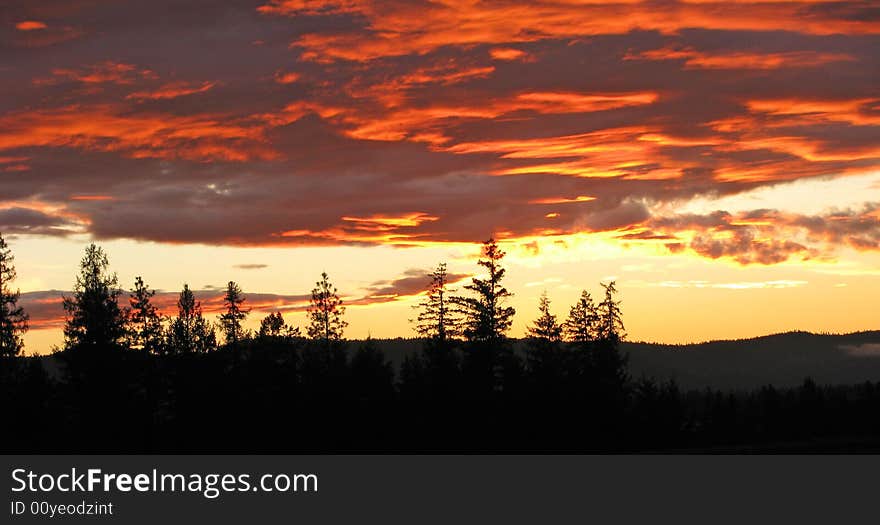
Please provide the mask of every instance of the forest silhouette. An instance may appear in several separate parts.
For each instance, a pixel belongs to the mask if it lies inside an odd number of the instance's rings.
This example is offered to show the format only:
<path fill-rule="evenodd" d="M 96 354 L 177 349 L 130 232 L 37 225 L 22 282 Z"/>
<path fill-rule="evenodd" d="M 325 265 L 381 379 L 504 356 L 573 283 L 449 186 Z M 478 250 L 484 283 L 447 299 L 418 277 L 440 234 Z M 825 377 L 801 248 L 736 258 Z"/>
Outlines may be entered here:
<path fill-rule="evenodd" d="M 506 301 L 513 295 L 504 285 L 504 253 L 493 239 L 485 241 L 479 264 L 482 271 L 460 290 L 450 289 L 445 263 L 437 264 L 411 322 L 422 346 L 393 367 L 378 340 L 346 341 L 345 304 L 326 273 L 314 284 L 304 330 L 288 325 L 279 311 L 265 316 L 254 333 L 243 327 L 250 313 L 246 295 L 237 283 L 229 281 L 224 297 L 225 309 L 215 324 L 206 319 L 192 290 L 186 284 L 180 292 L 176 317 L 164 318 L 152 301 L 155 294 L 139 276 L 130 291 L 124 293 L 104 251 L 93 243 L 85 251 L 72 293 L 62 299 L 66 316 L 64 345 L 51 358 L 62 365 L 51 374 L 43 357 L 23 357 L 23 336 L 29 321 L 12 286 L 16 277 L 12 252 L 0 236 L 0 391 L 7 431 L 0 434 L 0 443 L 7 452 L 191 452 L 488 452 L 841 451 L 880 450 L 880 383 L 825 387 L 808 378 L 798 388 L 763 387 L 754 391 L 682 390 L 674 381 L 631 377 L 626 354 L 620 348 L 626 332 L 616 283 L 602 283 L 604 295 L 596 300 L 584 290 L 563 321 L 552 314 L 548 295 L 542 295 L 523 346 L 507 336 L 516 311 Z"/>

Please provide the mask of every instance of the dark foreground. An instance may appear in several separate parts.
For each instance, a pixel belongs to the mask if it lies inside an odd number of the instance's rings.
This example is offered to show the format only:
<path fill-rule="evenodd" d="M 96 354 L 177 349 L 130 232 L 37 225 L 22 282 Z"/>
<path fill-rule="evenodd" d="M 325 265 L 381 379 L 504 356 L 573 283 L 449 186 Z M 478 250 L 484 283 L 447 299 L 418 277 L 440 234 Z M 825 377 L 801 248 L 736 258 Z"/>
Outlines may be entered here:
<path fill-rule="evenodd" d="M 157 356 L 121 349 L 86 355 L 66 352 L 47 358 L 20 358 L 2 363 L 1 401 L 5 414 L 0 446 L 9 453 L 157 453 L 506 452 L 875 453 L 880 451 L 880 383 L 870 382 L 845 386 L 823 386 L 809 379 L 796 387 L 721 391 L 709 389 L 684 391 L 674 382 L 629 378 L 625 358 L 614 362 L 614 348 L 603 358 L 602 350 L 545 354 L 535 351 L 523 356 L 493 348 L 433 351 L 429 347 L 420 357 L 410 356 L 396 370 L 373 342 L 328 347 L 304 341 L 263 341 L 203 354 Z"/>

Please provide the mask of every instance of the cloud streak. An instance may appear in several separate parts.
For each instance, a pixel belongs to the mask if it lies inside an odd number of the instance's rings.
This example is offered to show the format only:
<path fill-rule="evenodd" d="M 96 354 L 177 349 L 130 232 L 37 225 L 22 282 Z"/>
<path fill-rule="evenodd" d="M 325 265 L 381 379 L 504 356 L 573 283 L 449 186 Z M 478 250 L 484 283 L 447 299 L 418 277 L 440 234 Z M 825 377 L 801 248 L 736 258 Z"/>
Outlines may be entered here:
<path fill-rule="evenodd" d="M 345 306 L 364 307 L 398 301 L 419 295 L 426 291 L 430 282 L 429 272 L 411 268 L 395 278 L 374 282 L 364 288 L 361 293 L 343 297 Z M 70 297 L 73 292 L 57 290 L 22 292 L 20 299 L 20 304 L 30 316 L 30 325 L 33 330 L 56 329 L 63 327 L 65 322 L 65 315 L 62 304 L 63 297 Z M 255 316 L 276 311 L 289 312 L 301 312 L 307 309 L 311 298 L 311 294 L 285 294 L 250 292 L 245 292 L 245 306 Z M 225 290 L 220 287 L 204 287 L 193 291 L 205 314 L 212 315 L 219 314 L 225 311 Z M 159 311 L 160 315 L 171 317 L 177 315 L 177 302 L 179 298 L 179 292 L 158 290 L 152 301 Z M 456 283 L 470 276 L 452 273 L 447 276 L 450 283 Z M 234 266 L 239 269 L 257 269 L 266 267 L 260 264 L 244 264 Z M 121 306 L 128 306 L 128 292 L 123 291 L 119 300 Z"/>

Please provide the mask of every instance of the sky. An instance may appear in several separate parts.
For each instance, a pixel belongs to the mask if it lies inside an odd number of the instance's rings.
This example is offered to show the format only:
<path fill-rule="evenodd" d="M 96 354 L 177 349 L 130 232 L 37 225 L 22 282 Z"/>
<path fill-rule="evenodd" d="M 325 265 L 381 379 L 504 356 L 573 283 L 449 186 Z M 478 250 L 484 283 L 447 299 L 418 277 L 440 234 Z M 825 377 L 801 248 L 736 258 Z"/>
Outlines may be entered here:
<path fill-rule="evenodd" d="M 546 290 L 560 319 L 584 288 L 598 296 L 601 282 L 617 280 L 629 339 L 677 343 L 752 336 L 797 329 L 839 333 L 880 328 L 880 18 L 877 3 L 853 1 L 549 1 L 183 0 L 10 0 L 0 13 L 0 230 L 15 253 L 23 304 L 32 316 L 26 351 L 41 353 L 62 342 L 60 296 L 71 289 L 85 245 L 95 241 L 105 249 L 124 289 L 142 275 L 169 315 L 184 282 L 197 291 L 207 313 L 216 313 L 226 281 L 239 281 L 251 304 L 250 327 L 276 308 L 291 323 L 303 327 L 308 293 L 325 270 L 347 303 L 350 338 L 407 336 L 431 266 L 447 261 L 456 288 L 478 272 L 479 243 L 493 235 L 506 251 L 507 283 L 518 313 L 511 335 L 520 336 L 537 314 L 537 298 Z"/>

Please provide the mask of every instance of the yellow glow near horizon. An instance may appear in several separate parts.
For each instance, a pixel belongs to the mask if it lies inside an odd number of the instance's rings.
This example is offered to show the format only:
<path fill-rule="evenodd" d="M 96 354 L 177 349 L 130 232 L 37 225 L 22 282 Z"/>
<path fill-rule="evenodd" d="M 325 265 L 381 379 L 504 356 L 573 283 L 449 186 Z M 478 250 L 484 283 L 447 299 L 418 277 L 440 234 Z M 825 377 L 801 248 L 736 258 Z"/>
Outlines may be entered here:
<path fill-rule="evenodd" d="M 878 327 L 875 298 L 880 292 L 880 273 L 877 255 L 852 251 L 840 262 L 824 261 L 791 262 L 768 266 L 743 266 L 729 261 L 713 261 L 689 254 L 668 254 L 660 246 L 649 244 L 626 244 L 613 240 L 612 235 L 585 234 L 555 238 L 529 238 L 503 242 L 507 272 L 505 285 L 516 294 L 510 303 L 518 310 L 511 336 L 521 336 L 536 314 L 538 296 L 545 290 L 551 297 L 554 313 L 562 319 L 583 288 L 599 298 L 601 281 L 618 280 L 629 339 L 673 343 L 747 337 L 795 329 L 829 332 L 845 332 Z M 479 246 L 395 249 L 386 247 L 354 248 L 240 248 L 193 246 L 173 246 L 125 241 L 103 242 L 123 286 L 128 288 L 135 275 L 142 274 L 152 287 L 175 292 L 185 282 L 198 289 L 208 285 L 221 288 L 229 278 L 240 282 L 247 293 L 307 294 L 322 270 L 326 270 L 345 298 L 358 298 L 374 282 L 393 279 L 412 267 L 427 269 L 445 259 L 452 273 L 472 274 L 480 271 L 474 263 Z M 15 243 L 22 290 L 70 289 L 83 242 L 18 239 Z M 404 297 L 399 300 L 367 306 L 349 305 L 346 317 L 351 322 L 347 335 L 352 338 L 414 336 L 409 321 L 419 297 Z M 31 331 L 27 336 L 28 351 L 44 353 L 61 341 L 60 329 Z M 286 320 L 303 328 L 307 320 L 302 312 L 285 312 Z M 236 270 L 234 266 L 260 260 L 267 268 L 260 270 Z M 254 329 L 265 312 L 252 312 L 247 325 Z"/>

